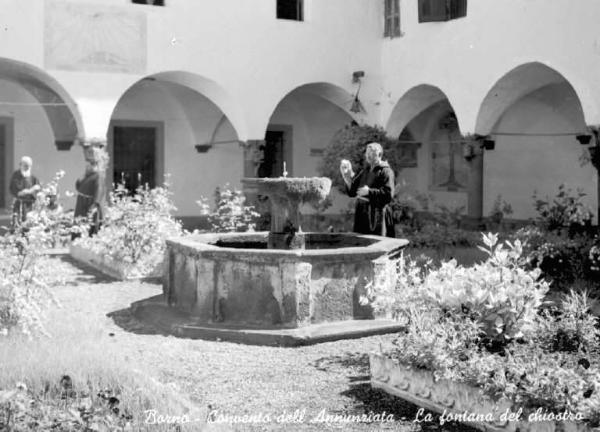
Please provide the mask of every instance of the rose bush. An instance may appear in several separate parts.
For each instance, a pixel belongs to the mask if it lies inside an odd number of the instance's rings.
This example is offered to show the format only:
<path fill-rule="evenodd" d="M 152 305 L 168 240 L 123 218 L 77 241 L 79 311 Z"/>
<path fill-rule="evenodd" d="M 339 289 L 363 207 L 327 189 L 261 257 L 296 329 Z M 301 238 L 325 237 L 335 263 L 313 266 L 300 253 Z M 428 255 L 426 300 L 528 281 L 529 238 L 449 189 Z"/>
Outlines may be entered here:
<path fill-rule="evenodd" d="M 76 240 L 74 244 L 90 250 L 96 254 L 109 257 L 113 260 L 125 263 L 130 269 L 130 274 L 144 275 L 149 273 L 163 262 L 166 247 L 165 240 L 171 237 L 177 237 L 183 235 L 184 231 L 180 222 L 175 219 L 172 214 L 176 209 L 172 201 L 168 183 L 162 187 L 150 188 L 146 185 L 138 187 L 134 194 L 130 194 L 124 185 L 120 184 L 110 193 L 109 202 L 104 216 L 103 223 L 98 233 L 92 237 L 84 236 Z"/>

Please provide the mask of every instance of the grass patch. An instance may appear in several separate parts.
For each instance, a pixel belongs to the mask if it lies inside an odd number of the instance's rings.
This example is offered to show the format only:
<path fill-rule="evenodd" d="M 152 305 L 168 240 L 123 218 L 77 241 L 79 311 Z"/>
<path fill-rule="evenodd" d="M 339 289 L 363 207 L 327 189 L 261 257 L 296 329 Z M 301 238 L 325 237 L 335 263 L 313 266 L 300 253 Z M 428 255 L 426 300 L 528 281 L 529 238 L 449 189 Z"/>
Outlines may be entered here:
<path fill-rule="evenodd" d="M 173 425 L 145 425 L 147 411 L 159 407 L 161 411 L 199 416 L 189 401 L 179 395 L 176 389 L 160 383 L 152 378 L 150 371 L 136 368 L 111 340 L 96 330 L 93 322 L 69 322 L 70 326 L 61 325 L 61 332 L 53 331 L 54 337 L 37 340 L 30 340 L 20 335 L 14 334 L 0 340 L 0 391 L 0 422 L 0 429 L 29 430 L 99 430 L 145 430 L 162 431 L 173 430 Z"/>

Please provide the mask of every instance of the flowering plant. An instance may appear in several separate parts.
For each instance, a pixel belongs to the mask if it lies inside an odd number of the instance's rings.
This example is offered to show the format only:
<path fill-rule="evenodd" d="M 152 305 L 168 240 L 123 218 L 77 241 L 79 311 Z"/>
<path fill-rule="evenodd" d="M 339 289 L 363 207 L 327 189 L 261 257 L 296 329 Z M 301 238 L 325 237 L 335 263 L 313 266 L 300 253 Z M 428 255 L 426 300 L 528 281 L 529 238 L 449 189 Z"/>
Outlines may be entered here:
<path fill-rule="evenodd" d="M 547 282 L 538 280 L 540 273 L 539 269 L 527 270 L 523 269 L 522 246 L 518 241 L 513 244 L 509 242 L 499 246 L 497 234 L 482 235 L 485 247 L 478 247 L 488 255 L 487 261 L 468 268 L 457 266 L 455 259 L 445 263 L 437 270 L 430 273 L 426 279 L 423 294 L 441 308 L 452 313 L 464 313 L 481 323 L 486 336 L 492 339 L 510 339 L 523 336 L 523 332 L 530 331 L 537 312 L 549 287 Z"/>
<path fill-rule="evenodd" d="M 570 293 L 556 309 L 540 311 L 544 295 L 548 290 L 548 284 L 539 278 L 540 269 L 528 270 L 520 242 L 500 244 L 496 235 L 488 234 L 483 236 L 484 246 L 480 248 L 489 256 L 486 262 L 464 269 L 451 260 L 435 271 L 413 261 L 407 262 L 403 259 L 397 264 L 396 287 L 386 286 L 384 278 L 371 284 L 373 304 L 389 308 L 405 323 L 405 329 L 398 334 L 389 353 L 402 364 L 431 371 L 436 379 L 446 379 L 477 386 L 492 399 L 505 398 L 529 414 L 540 408 L 554 412 L 568 411 L 579 414 L 592 425 L 600 425 L 600 332 L 597 318 L 589 313 L 591 301 L 585 294 Z"/>
<path fill-rule="evenodd" d="M 258 219 L 261 215 L 255 211 L 253 206 L 245 205 L 246 199 L 242 191 L 235 189 L 230 189 L 227 183 L 224 188 L 217 187 L 215 191 L 214 198 L 216 209 L 212 212 L 207 199 L 202 197 L 196 202 L 200 207 L 202 216 L 208 216 L 209 222 L 214 230 L 218 232 L 230 232 L 253 231 L 256 225 Z"/>
<path fill-rule="evenodd" d="M 16 226 L 11 231 L 0 237 L 0 334 L 7 334 L 9 329 L 16 328 L 30 336 L 36 333 L 46 334 L 43 321 L 45 308 L 56 301 L 50 289 L 52 285 L 58 282 L 52 269 L 53 264 L 44 253 L 47 248 L 55 246 L 56 240 L 85 229 L 85 225 L 77 223 L 68 215 L 53 211 L 48 199 L 56 194 L 58 183 L 64 175 L 64 171 L 59 171 L 51 181 L 43 186 L 37 196 L 33 209 L 27 216 L 26 220 Z"/>
<path fill-rule="evenodd" d="M 564 228 L 569 228 L 576 231 L 582 227 L 590 224 L 593 216 L 591 209 L 581 201 L 587 195 L 578 189 L 575 195 L 571 190 L 566 188 L 564 184 L 561 184 L 557 195 L 551 202 L 549 198 L 545 200 L 538 199 L 535 193 L 533 197 L 535 201 L 534 207 L 538 213 L 538 218 L 543 227 L 549 231 L 560 230 Z"/>
<path fill-rule="evenodd" d="M 183 230 L 180 222 L 174 219 L 172 212 L 176 209 L 172 201 L 168 183 L 163 186 L 150 189 L 147 185 L 139 186 L 134 194 L 130 194 L 123 184 L 117 185 L 114 191 L 110 193 L 108 206 L 105 213 L 102 226 L 97 235 L 90 237 L 85 236 L 77 240 L 75 244 L 85 247 L 97 254 L 107 256 L 116 261 L 124 262 L 130 269 L 132 274 L 141 275 L 147 274 L 162 263 L 166 247 L 165 240 L 170 237 L 175 237 L 183 235 Z"/>
<path fill-rule="evenodd" d="M 540 270 L 536 268 L 529 270 L 524 268 L 525 260 L 522 254 L 523 250 L 520 242 L 499 244 L 497 234 L 490 233 L 483 236 L 484 247 L 479 248 L 488 255 L 488 260 L 470 267 L 459 266 L 454 259 L 443 263 L 438 269 L 427 271 L 431 263 L 418 265 L 414 262 L 405 263 L 402 259 L 398 267 L 396 291 L 391 293 L 384 288 L 373 287 L 369 296 L 379 308 L 390 308 L 395 317 L 409 317 L 413 311 L 406 309 L 408 304 L 412 309 L 415 305 L 427 309 L 437 309 L 449 314 L 467 316 L 479 325 L 487 338 L 502 344 L 511 339 L 521 337 L 532 328 L 538 310 L 549 287 L 548 283 L 539 279 Z"/>

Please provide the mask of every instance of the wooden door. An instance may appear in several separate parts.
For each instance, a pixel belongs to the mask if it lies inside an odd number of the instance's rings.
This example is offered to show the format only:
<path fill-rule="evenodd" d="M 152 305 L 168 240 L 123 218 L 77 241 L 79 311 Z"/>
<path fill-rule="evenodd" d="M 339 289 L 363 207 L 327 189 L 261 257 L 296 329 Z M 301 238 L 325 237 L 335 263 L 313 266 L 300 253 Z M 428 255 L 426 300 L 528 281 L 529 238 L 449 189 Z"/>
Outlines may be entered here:
<path fill-rule="evenodd" d="M 113 181 L 115 184 L 124 183 L 127 189 L 133 192 L 138 187 L 146 184 L 151 188 L 155 187 L 157 182 L 156 175 L 157 171 L 156 166 L 157 160 L 157 131 L 155 127 L 143 127 L 115 126 L 113 130 Z"/>

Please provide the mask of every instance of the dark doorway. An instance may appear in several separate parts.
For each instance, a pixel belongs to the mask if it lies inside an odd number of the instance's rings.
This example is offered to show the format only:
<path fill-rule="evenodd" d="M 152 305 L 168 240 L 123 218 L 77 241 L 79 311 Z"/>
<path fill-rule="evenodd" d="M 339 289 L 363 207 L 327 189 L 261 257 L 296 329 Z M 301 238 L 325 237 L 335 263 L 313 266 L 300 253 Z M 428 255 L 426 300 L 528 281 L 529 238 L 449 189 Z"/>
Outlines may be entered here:
<path fill-rule="evenodd" d="M 285 150 L 284 131 L 272 131 L 270 130 L 266 132 L 263 153 L 264 157 L 258 169 L 258 177 L 278 177 L 283 175 L 283 164 L 285 160 Z"/>
<path fill-rule="evenodd" d="M 0 122 L 0 208 L 6 208 L 7 206 L 6 191 L 7 187 L 7 178 L 8 174 L 7 169 L 6 132 L 6 126 Z"/>
<path fill-rule="evenodd" d="M 157 129 L 154 127 L 124 126 L 114 126 L 113 131 L 113 181 L 115 184 L 124 183 L 126 188 L 133 193 L 137 187 L 147 184 L 151 188 L 156 187 L 157 167 Z"/>

